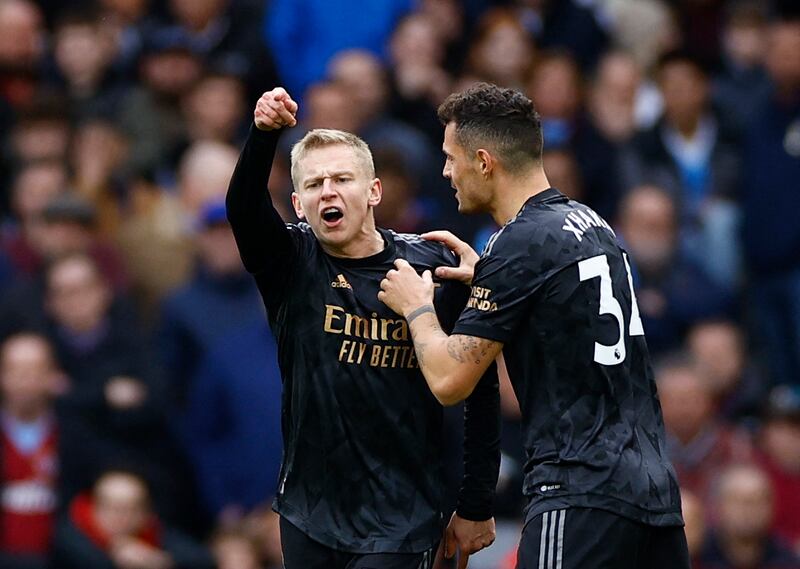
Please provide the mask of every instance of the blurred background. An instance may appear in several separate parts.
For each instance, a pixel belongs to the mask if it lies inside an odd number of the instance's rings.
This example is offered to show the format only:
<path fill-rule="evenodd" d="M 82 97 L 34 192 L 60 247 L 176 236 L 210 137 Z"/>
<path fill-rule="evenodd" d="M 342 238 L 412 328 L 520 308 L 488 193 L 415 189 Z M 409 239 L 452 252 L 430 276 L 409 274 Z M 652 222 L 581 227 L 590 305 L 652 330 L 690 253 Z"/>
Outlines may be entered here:
<path fill-rule="evenodd" d="M 634 260 L 634 285 L 656 371 L 673 461 L 681 479 L 688 538 L 696 568 L 800 568 L 800 165 L 800 12 L 796 2 L 701 0 L 62 0 L 0 0 L 0 568 L 11 569 L 51 567 L 142 569 L 190 568 L 261 569 L 280 567 L 278 525 L 269 508 L 280 460 L 280 385 L 275 348 L 254 283 L 244 271 L 225 217 L 224 195 L 259 94 L 281 84 L 300 102 L 300 125 L 284 135 L 270 185 L 277 205 L 291 221 L 288 151 L 307 129 L 326 126 L 356 132 L 371 145 L 386 193 L 376 213 L 380 225 L 406 232 L 448 227 L 480 249 L 496 227 L 488 217 L 457 217 L 452 190 L 442 177 L 441 132 L 434 110 L 447 94 L 481 80 L 521 89 L 533 99 L 543 121 L 546 171 L 552 184 L 609 219 Z M 512 568 L 522 517 L 519 411 L 507 380 L 503 386 L 503 459 L 497 499 L 498 541 L 471 560 L 471 568 Z M 460 476 L 461 410 L 447 410 L 449 501 L 454 503 Z"/>

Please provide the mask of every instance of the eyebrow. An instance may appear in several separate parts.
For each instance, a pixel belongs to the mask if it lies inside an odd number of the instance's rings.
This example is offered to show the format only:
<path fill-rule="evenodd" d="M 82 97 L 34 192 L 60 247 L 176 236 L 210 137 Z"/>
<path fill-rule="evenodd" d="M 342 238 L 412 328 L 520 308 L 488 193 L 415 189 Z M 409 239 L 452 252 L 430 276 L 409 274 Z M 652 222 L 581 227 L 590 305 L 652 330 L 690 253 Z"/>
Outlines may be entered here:
<path fill-rule="evenodd" d="M 304 187 L 313 182 L 323 180 L 326 178 L 334 178 L 343 176 L 347 176 L 354 177 L 355 173 L 349 170 L 340 170 L 338 171 L 331 172 L 326 175 L 321 175 L 309 178 L 303 181 L 303 187 Z"/>

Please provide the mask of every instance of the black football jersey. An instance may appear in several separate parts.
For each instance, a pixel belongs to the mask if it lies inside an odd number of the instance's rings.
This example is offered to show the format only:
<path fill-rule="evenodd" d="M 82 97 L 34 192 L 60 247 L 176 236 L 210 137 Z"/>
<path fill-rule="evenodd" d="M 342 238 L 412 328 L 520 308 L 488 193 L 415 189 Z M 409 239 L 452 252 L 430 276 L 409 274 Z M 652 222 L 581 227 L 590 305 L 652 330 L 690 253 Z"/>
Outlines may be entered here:
<path fill-rule="evenodd" d="M 277 343 L 283 384 L 282 422 L 284 454 L 274 509 L 314 540 L 336 549 L 358 553 L 426 551 L 441 539 L 443 497 L 442 458 L 442 409 L 430 391 L 420 370 L 407 322 L 377 299 L 380 283 L 397 258 L 404 258 L 419 271 L 457 263 L 453 254 L 440 244 L 426 241 L 416 236 L 379 229 L 386 247 L 377 254 L 356 260 L 327 255 L 306 223 L 284 224 L 272 206 L 265 187 L 278 135 L 252 130 L 234 174 L 227 198 L 228 214 L 246 267 L 256 278 Z M 486 375 L 466 407 L 465 476 L 459 506 L 468 515 L 480 520 L 490 517 L 499 461 L 499 401 L 495 371 Z M 435 288 L 435 306 L 443 325 L 451 329 L 469 294 L 467 286 L 442 280 Z"/>
<path fill-rule="evenodd" d="M 504 342 L 503 356 L 522 411 L 523 438 L 526 454 L 524 493 L 530 498 L 528 516 L 566 507 L 599 507 L 650 525 L 677 525 L 682 523 L 679 490 L 674 471 L 666 455 L 664 428 L 660 405 L 632 283 L 630 261 L 609 224 L 590 209 L 551 188 L 528 199 L 520 212 L 490 239 L 477 264 L 470 299 L 453 332 Z"/>

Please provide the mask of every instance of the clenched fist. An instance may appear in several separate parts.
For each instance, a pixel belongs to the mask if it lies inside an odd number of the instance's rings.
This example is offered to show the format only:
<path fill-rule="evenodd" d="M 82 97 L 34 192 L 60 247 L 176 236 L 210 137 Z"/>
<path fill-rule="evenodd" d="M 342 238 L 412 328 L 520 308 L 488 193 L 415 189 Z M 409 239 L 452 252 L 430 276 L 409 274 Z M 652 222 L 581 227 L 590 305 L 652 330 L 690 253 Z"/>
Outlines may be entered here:
<path fill-rule="evenodd" d="M 254 110 L 254 121 L 255 125 L 258 129 L 266 131 L 279 129 L 285 127 L 292 127 L 297 124 L 296 115 L 299 106 L 281 86 L 264 93 L 259 99 Z"/>

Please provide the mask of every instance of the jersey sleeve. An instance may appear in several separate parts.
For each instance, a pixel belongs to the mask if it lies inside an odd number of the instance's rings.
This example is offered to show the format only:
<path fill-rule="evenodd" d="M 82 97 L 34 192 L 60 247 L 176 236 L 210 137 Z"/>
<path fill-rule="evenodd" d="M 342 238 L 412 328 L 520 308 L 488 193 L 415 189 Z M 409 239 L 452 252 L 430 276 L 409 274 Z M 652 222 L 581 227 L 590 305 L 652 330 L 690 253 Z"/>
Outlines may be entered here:
<path fill-rule="evenodd" d="M 252 126 L 231 179 L 226 198 L 227 213 L 245 268 L 259 280 L 259 274 L 287 275 L 295 264 L 302 249 L 300 242 L 302 232 L 295 227 L 287 225 L 274 207 L 268 188 L 268 182 L 277 146 L 280 131 L 262 131 Z M 281 292 L 285 279 L 271 278 L 268 293 L 272 295 Z"/>
<path fill-rule="evenodd" d="M 483 521 L 493 517 L 496 489 L 500 465 L 500 435 L 501 431 L 499 383 L 496 364 L 492 363 L 479 381 L 472 393 L 465 401 L 464 416 L 464 474 L 458 497 L 457 512 L 461 518 L 474 521 Z"/>
<path fill-rule="evenodd" d="M 505 343 L 511 340 L 519 321 L 526 313 L 526 309 L 532 296 L 538 291 L 545 279 L 545 274 L 536 272 L 534 268 L 535 260 L 527 259 L 516 254 L 504 256 L 501 251 L 483 257 L 476 265 L 470 296 L 454 328 L 453 333 L 474 336 Z"/>

